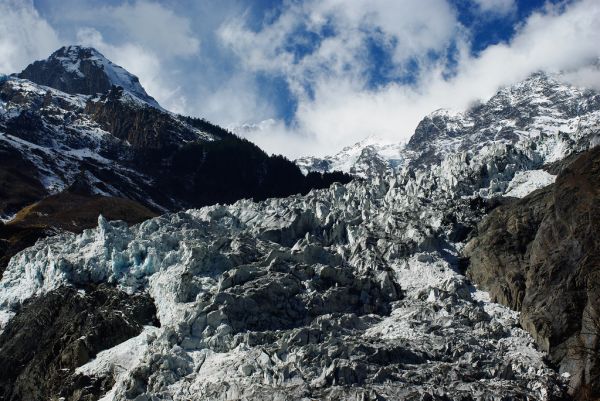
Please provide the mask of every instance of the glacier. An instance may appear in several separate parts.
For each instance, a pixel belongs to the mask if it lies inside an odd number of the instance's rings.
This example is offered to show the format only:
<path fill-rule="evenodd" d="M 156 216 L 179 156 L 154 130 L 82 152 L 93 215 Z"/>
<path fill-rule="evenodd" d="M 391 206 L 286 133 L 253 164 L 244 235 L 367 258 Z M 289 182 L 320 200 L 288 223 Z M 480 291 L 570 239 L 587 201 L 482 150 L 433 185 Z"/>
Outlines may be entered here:
<path fill-rule="evenodd" d="M 308 195 L 254 202 L 246 200 L 164 215 L 130 227 L 121 222 L 109 222 L 100 216 L 97 228 L 78 234 L 62 234 L 43 240 L 12 258 L 0 284 L 0 329 L 5 327 L 26 301 L 65 285 L 78 287 L 94 283 L 110 283 L 129 293 L 148 292 L 156 303 L 160 327 L 147 329 L 139 336 L 99 354 L 96 359 L 79 368 L 77 374 L 98 375 L 112 374 L 116 384 L 105 396 L 105 400 L 270 399 L 418 400 L 449 399 L 500 400 L 522 398 L 539 400 L 558 399 L 565 390 L 568 380 L 549 367 L 529 334 L 519 327 L 518 314 L 489 300 L 489 296 L 472 285 L 462 273 L 460 253 L 472 229 L 494 201 L 504 196 L 517 196 L 552 182 L 552 174 L 543 171 L 549 165 L 598 142 L 600 96 L 538 74 L 521 84 L 503 90 L 479 109 L 463 113 L 436 112 L 426 118 L 409 144 L 402 146 L 401 161 L 391 168 L 369 171 L 368 179 L 311 191 Z M 124 356 L 128 362 L 115 369 Z"/>

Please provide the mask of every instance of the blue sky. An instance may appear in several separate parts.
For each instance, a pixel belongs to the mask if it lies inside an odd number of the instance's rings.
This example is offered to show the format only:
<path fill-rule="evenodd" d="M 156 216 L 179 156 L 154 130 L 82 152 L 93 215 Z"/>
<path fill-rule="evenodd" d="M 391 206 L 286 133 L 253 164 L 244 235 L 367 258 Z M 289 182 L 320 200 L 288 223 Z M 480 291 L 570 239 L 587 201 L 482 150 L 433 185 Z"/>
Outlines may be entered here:
<path fill-rule="evenodd" d="M 0 0 L 0 72 L 16 72 L 33 60 L 44 58 L 61 45 L 77 43 L 94 46 L 115 62 L 139 76 L 144 87 L 166 108 L 184 114 L 198 116 L 238 131 L 269 151 L 291 156 L 331 153 L 373 134 L 387 141 L 407 141 L 421 117 L 440 107 L 463 109 L 474 101 L 488 97 L 501 86 L 515 82 L 538 70 L 567 71 L 576 79 L 586 76 L 586 85 L 595 85 L 595 77 L 579 73 L 600 55 L 595 43 L 600 43 L 600 3 L 596 0 L 233 0 L 101 0 Z"/>

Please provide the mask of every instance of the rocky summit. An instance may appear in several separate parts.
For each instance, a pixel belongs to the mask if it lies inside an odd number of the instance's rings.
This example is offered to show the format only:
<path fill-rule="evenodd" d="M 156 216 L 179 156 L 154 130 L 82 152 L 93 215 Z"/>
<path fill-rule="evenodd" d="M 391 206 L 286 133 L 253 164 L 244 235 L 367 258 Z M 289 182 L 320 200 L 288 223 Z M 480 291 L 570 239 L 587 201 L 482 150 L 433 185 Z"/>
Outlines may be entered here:
<path fill-rule="evenodd" d="M 247 200 L 166 214 L 133 226 L 99 217 L 97 227 L 78 234 L 63 233 L 39 242 L 12 258 L 0 283 L 0 360 L 6 360 L 34 340 L 12 338 L 31 322 L 31 308 L 54 304 L 69 292 L 82 298 L 64 309 L 61 316 L 73 315 L 70 308 L 92 308 L 108 296 L 115 310 L 129 310 L 140 303 L 156 313 L 126 314 L 130 326 L 102 343 L 93 341 L 93 333 L 54 326 L 43 340 L 58 344 L 46 359 L 19 352 L 19 383 L 2 387 L 5 400 L 36 399 L 37 393 L 26 373 L 61 367 L 60 376 L 49 371 L 42 380 L 46 398 L 70 400 L 259 400 L 561 400 L 583 392 L 598 396 L 589 380 L 597 375 L 598 329 L 581 320 L 598 312 L 592 298 L 598 247 L 589 237 L 595 226 L 598 168 L 596 145 L 600 142 L 600 94 L 561 83 L 560 77 L 540 73 L 500 91 L 488 101 L 463 112 L 436 111 L 422 121 L 410 142 L 382 169 L 362 170 L 367 178 L 291 196 L 254 202 Z M 587 362 L 576 364 L 565 355 L 571 344 L 585 344 Z M 110 322 L 112 318 L 93 315 L 89 319 Z M 370 155 L 385 161 L 380 151 Z M 54 362 L 64 354 L 65 362 Z"/>
<path fill-rule="evenodd" d="M 18 77 L 74 95 L 80 94 L 85 95 L 95 95 L 109 91 L 113 85 L 122 87 L 138 99 L 154 107 L 161 108 L 155 99 L 148 95 L 136 76 L 110 61 L 94 48 L 78 46 L 65 46 L 56 51 L 47 59 L 34 62 L 17 75 Z"/>

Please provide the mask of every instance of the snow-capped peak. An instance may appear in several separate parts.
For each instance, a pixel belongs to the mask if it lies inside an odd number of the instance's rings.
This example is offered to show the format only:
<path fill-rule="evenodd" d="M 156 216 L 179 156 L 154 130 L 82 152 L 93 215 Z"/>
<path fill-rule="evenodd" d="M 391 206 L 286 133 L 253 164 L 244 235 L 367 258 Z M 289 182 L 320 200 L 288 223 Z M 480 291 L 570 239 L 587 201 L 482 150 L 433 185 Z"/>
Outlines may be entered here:
<path fill-rule="evenodd" d="M 361 177 L 365 177 L 375 174 L 380 174 L 396 167 L 401 163 L 403 159 L 402 155 L 403 143 L 395 143 L 373 134 L 352 145 L 344 147 L 341 151 L 334 155 L 321 158 L 315 157 L 305 157 L 297 159 L 295 162 L 305 174 L 311 171 L 326 172 L 337 171 L 341 171 L 353 174 Z"/>
<path fill-rule="evenodd" d="M 138 77 L 130 73 L 122 67 L 115 64 L 94 48 L 74 45 L 75 46 L 64 46 L 53 53 L 48 59 L 32 63 L 18 75 L 19 77 L 72 94 L 94 95 L 98 93 L 105 93 L 113 86 L 119 86 L 133 96 L 152 106 L 159 108 L 161 107 L 155 99 L 148 95 L 140 83 Z"/>

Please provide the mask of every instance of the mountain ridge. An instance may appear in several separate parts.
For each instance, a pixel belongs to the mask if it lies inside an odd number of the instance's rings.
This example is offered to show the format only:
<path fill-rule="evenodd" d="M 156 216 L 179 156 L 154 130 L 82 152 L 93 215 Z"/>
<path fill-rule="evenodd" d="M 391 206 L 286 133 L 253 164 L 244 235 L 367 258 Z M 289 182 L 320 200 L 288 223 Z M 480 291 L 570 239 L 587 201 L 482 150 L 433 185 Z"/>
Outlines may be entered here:
<path fill-rule="evenodd" d="M 132 216 L 144 207 L 158 214 L 217 203 L 230 203 L 243 198 L 263 199 L 274 196 L 285 196 L 327 186 L 336 181 L 347 182 L 352 178 L 341 174 L 313 174 L 305 177 L 294 164 L 282 157 L 268 155 L 254 144 L 202 119 L 181 116 L 162 109 L 144 90 L 136 77 L 110 62 L 94 49 L 70 45 L 57 50 L 48 59 L 32 63 L 20 74 L 4 77 L 0 83 L 0 153 L 8 156 L 0 158 L 0 176 L 5 179 L 0 187 L 0 217 L 9 224 L 12 217 L 24 208 L 51 196 L 62 194 L 68 198 L 72 187 L 85 188 L 87 197 L 121 198 L 121 206 L 132 205 Z M 0 242 L 7 244 L 21 244 L 20 235 L 0 238 Z M 35 227 L 22 227 L 27 232 L 49 233 L 55 230 L 39 230 Z M 82 220 L 72 226 L 89 228 Z M 13 255 L 12 251 L 0 257 L 3 261 Z M 0 250 L 20 248 L 1 246 Z M 86 205 L 101 205 L 89 201 Z M 98 215 L 101 210 L 89 211 Z M 71 227 L 67 222 L 60 227 Z M 0 264 L 0 275 L 5 265 Z"/>
<path fill-rule="evenodd" d="M 37 169 L 41 184 L 48 193 L 56 193 L 69 187 L 76 177 L 87 181 L 88 186 L 96 193 L 131 198 L 153 209 L 165 211 L 195 205 L 189 198 L 184 202 L 169 194 L 165 196 L 151 187 L 158 169 L 149 165 L 148 156 L 159 166 L 169 169 L 173 159 L 182 147 L 225 139 L 232 152 L 238 151 L 247 153 L 262 166 L 264 178 L 256 176 L 249 189 L 233 196 L 234 200 L 242 196 L 269 196 L 271 189 L 257 189 L 273 173 L 267 164 L 273 159 L 257 147 L 222 128 L 203 120 L 179 116 L 164 110 L 143 99 L 147 95 L 136 77 L 110 62 L 94 49 L 77 46 L 68 46 L 57 50 L 46 60 L 35 62 L 18 75 L 6 78 L 0 89 L 0 129 L 2 146 L 13 149 Z M 296 185 L 295 190 L 306 191 L 309 184 L 302 179 L 299 173 L 288 180 Z M 108 79 L 112 75 L 118 76 L 107 83 L 97 84 L 98 76 Z M 72 93 L 64 92 L 47 84 L 67 89 Z M 38 83 L 20 77 L 38 78 Z M 102 177 L 108 174 L 110 182 L 104 182 Z M 83 85 L 83 90 L 70 90 L 78 88 L 77 83 Z M 173 175 L 167 171 L 159 174 Z M 221 201 L 232 201 L 231 197 Z M 126 82 L 125 87 L 117 85 Z M 232 181 L 232 186 L 240 184 Z"/>
<path fill-rule="evenodd" d="M 597 129 L 597 112 L 600 102 L 597 92 L 591 89 L 579 88 L 561 80 L 562 75 L 537 72 L 520 82 L 500 89 L 493 96 L 470 107 L 464 111 L 438 109 L 424 117 L 417 126 L 414 133 L 406 144 L 375 141 L 370 137 L 344 149 L 335 155 L 322 158 L 310 157 L 297 159 L 296 163 L 305 171 L 327 171 L 332 166 L 364 177 L 369 175 L 386 173 L 390 170 L 416 167 L 421 164 L 439 163 L 447 154 L 481 146 L 492 141 L 509 144 L 528 135 L 530 142 L 538 141 L 557 153 L 553 155 L 543 154 L 549 164 L 566 156 L 563 152 L 573 145 L 567 136 L 577 130 L 580 123 L 582 129 Z M 544 135 L 555 135 L 560 132 L 564 133 L 560 146 L 547 140 Z M 370 165 L 383 167 L 369 169 Z M 600 143 L 600 139 L 593 139 L 594 143 Z"/>

